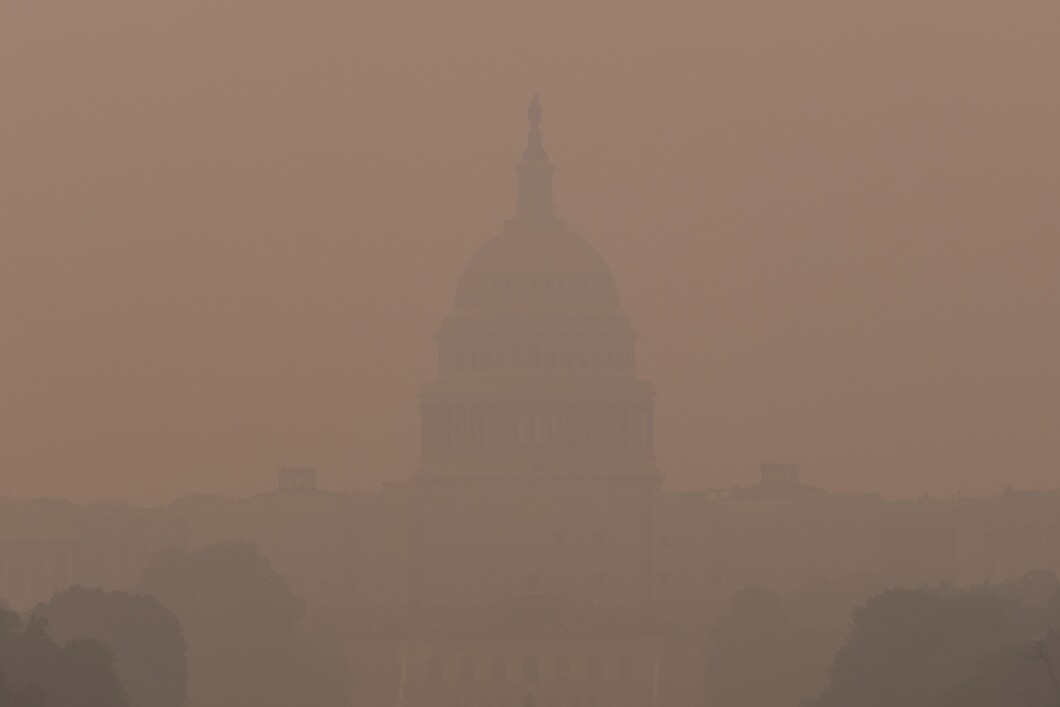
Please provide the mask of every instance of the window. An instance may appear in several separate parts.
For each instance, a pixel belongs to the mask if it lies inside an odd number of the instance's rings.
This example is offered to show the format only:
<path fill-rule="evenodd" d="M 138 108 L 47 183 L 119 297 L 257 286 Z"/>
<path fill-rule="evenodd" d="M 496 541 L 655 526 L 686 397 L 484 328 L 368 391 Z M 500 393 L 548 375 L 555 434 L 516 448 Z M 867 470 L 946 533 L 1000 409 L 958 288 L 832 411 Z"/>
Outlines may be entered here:
<path fill-rule="evenodd" d="M 459 674 L 461 682 L 468 683 L 475 681 L 475 665 L 470 657 L 465 656 L 461 661 Z"/>
<path fill-rule="evenodd" d="M 495 656 L 493 659 L 491 669 L 491 677 L 494 682 L 504 682 L 507 678 L 507 662 L 503 656 Z"/>
<path fill-rule="evenodd" d="M 429 661 L 428 668 L 428 681 L 434 683 L 439 683 L 443 681 L 443 666 L 440 657 L 436 656 L 432 656 Z"/>
<path fill-rule="evenodd" d="M 632 658 L 628 655 L 623 655 L 618 659 L 617 670 L 617 677 L 619 682 L 628 683 L 633 683 L 633 663 Z"/>
<path fill-rule="evenodd" d="M 537 682 L 539 679 L 539 665 L 536 656 L 530 656 L 524 657 L 523 666 L 523 682 Z"/>
<path fill-rule="evenodd" d="M 570 680 L 570 664 L 568 658 L 565 656 L 558 656 L 555 661 L 555 679 L 560 682 L 565 682 Z"/>
<path fill-rule="evenodd" d="M 595 655 L 593 655 L 588 657 L 586 664 L 586 677 L 589 682 L 599 682 L 602 678 L 602 665 L 600 657 Z"/>

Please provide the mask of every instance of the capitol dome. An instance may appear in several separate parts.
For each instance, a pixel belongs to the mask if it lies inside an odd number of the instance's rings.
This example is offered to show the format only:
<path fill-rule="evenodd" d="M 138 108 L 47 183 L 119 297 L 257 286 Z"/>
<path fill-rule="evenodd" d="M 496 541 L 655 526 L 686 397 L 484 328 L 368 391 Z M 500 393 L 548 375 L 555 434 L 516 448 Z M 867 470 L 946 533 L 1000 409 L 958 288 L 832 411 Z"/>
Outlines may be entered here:
<path fill-rule="evenodd" d="M 653 459 L 653 386 L 635 376 L 635 333 L 620 305 L 612 272 L 592 245 L 570 231 L 554 213 L 551 183 L 553 167 L 541 143 L 539 104 L 535 96 L 529 109 L 530 129 L 527 146 L 516 168 L 519 186 L 516 215 L 470 259 L 459 281 L 453 313 L 446 317 L 437 335 L 438 379 L 421 387 L 421 465 L 415 477 L 422 482 L 517 479 L 607 482 L 657 488 L 660 478 Z"/>
<path fill-rule="evenodd" d="M 542 143 L 540 128 L 540 105 L 535 96 L 529 110 L 530 130 L 526 149 L 518 166 L 518 196 L 516 217 L 508 222 L 504 230 L 480 249 L 467 265 L 458 285 L 455 307 L 538 307 L 542 306 L 585 307 L 618 307 L 618 297 L 610 270 L 598 252 L 587 242 L 567 229 L 564 223 L 554 215 L 551 180 L 554 168 Z"/>
<path fill-rule="evenodd" d="M 455 302 L 456 308 L 475 307 L 543 306 L 582 307 L 618 307 L 618 298 L 612 274 L 601 256 L 588 242 L 567 230 L 560 220 L 552 224 L 524 224 L 514 221 L 500 234 L 484 245 L 471 259 L 460 278 Z"/>

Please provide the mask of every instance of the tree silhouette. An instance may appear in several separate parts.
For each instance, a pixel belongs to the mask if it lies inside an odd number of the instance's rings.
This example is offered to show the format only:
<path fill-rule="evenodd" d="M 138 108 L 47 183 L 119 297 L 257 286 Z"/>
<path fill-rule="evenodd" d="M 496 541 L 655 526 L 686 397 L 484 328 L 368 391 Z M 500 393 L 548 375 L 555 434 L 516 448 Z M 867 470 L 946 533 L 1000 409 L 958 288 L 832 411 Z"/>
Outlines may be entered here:
<path fill-rule="evenodd" d="M 875 597 L 865 607 L 855 610 L 853 626 L 847 643 L 837 654 L 831 670 L 829 686 L 813 704 L 817 707 L 915 707 L 936 705 L 953 686 L 971 677 L 982 657 L 1009 644 L 1018 643 L 1031 633 L 1035 623 L 1035 612 L 1016 599 L 986 592 L 890 590 Z"/>
<path fill-rule="evenodd" d="M 306 609 L 304 602 L 291 591 L 285 578 L 274 570 L 253 544 L 228 542 L 189 552 L 169 550 L 158 553 L 144 572 L 139 589 L 153 595 L 176 614 L 183 628 L 188 658 L 188 703 L 194 707 L 220 705 L 227 707 L 286 707 L 293 705 L 328 707 L 349 704 L 349 685 L 344 657 L 339 645 L 307 631 L 304 620 Z"/>
<path fill-rule="evenodd" d="M 47 697 L 38 684 L 21 684 L 14 686 L 8 686 L 4 672 L 0 669 L 0 707 L 47 707 Z"/>
<path fill-rule="evenodd" d="M 1039 707 L 1060 704 L 1054 689 L 1045 658 L 1053 659 L 1060 655 L 1060 636 L 1055 633 L 1038 645 L 1032 641 L 1017 645 L 1011 645 L 990 654 L 980 660 L 974 673 L 971 677 L 947 690 L 938 701 L 937 707 L 992 707 L 996 705 Z"/>
<path fill-rule="evenodd" d="M 115 668 L 132 703 L 138 707 L 183 707 L 186 699 L 187 671 L 184 640 L 177 618 L 152 596 L 74 587 L 56 595 L 48 602 L 37 607 L 32 614 L 47 621 L 49 634 L 53 640 L 62 643 L 81 638 L 90 638 L 108 646 L 115 654 Z"/>
<path fill-rule="evenodd" d="M 736 593 L 730 612 L 710 630 L 706 658 L 708 703 L 738 707 L 742 705 L 758 707 L 787 706 L 818 693 L 823 687 L 828 664 L 837 644 L 827 635 L 794 621 L 784 601 L 772 591 L 758 587 L 748 587 Z"/>
<path fill-rule="evenodd" d="M 39 618 L 32 618 L 24 624 L 14 612 L 0 610 L 0 695 L 3 707 L 128 707 L 129 703 L 113 666 L 113 656 L 107 648 L 90 639 L 74 640 L 61 647 L 48 638 L 45 622 Z"/>

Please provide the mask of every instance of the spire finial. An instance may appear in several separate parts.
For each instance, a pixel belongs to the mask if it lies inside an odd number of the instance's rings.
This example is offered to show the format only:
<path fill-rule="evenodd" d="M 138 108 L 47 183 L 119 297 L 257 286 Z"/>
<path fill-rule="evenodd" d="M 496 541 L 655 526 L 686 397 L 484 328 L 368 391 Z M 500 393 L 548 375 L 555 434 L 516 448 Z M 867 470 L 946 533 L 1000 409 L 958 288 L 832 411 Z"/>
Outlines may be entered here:
<path fill-rule="evenodd" d="M 529 105 L 528 113 L 531 129 L 538 129 L 540 124 L 541 116 L 541 107 L 539 98 L 537 93 L 535 93 L 532 98 Z"/>
<path fill-rule="evenodd" d="M 535 93 L 529 104 L 528 115 L 530 126 L 528 137 L 527 147 L 523 155 L 523 162 L 548 162 L 548 156 L 543 147 L 540 129 L 541 109 L 540 101 L 537 94 Z"/>
<path fill-rule="evenodd" d="M 530 125 L 526 148 L 522 156 L 522 160 L 517 169 L 519 180 L 518 215 L 522 218 L 539 219 L 554 219 L 551 185 L 551 178 L 553 167 L 543 146 L 540 128 L 541 108 L 539 97 L 535 92 L 529 104 L 528 115 Z"/>

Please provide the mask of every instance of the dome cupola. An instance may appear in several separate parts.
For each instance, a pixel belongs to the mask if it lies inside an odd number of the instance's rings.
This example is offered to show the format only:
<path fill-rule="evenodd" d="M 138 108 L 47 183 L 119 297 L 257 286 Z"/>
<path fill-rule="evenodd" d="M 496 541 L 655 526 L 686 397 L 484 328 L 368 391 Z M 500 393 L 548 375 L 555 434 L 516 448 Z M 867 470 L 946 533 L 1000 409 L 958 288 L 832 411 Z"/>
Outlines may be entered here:
<path fill-rule="evenodd" d="M 653 487 L 659 478 L 654 464 L 651 385 L 636 378 L 634 354 L 636 336 L 621 307 L 611 270 L 593 246 L 567 229 L 554 212 L 552 177 L 554 168 L 542 143 L 540 102 L 535 95 L 529 106 L 530 128 L 526 148 L 516 169 L 518 180 L 516 213 L 499 234 L 482 246 L 466 266 L 458 284 L 454 312 L 444 321 L 438 335 L 439 378 L 421 389 L 421 467 L 415 478 L 422 481 L 519 478 L 603 480 Z"/>
<path fill-rule="evenodd" d="M 540 127 L 541 107 L 536 94 L 529 108 L 530 127 L 526 149 L 516 169 L 518 177 L 518 193 L 516 215 L 497 236 L 482 246 L 467 265 L 459 281 L 456 299 L 456 308 L 501 306 L 618 307 L 618 299 L 613 277 L 606 263 L 593 246 L 567 229 L 564 223 L 555 216 L 552 192 L 552 176 L 554 168 L 543 146 Z"/>

